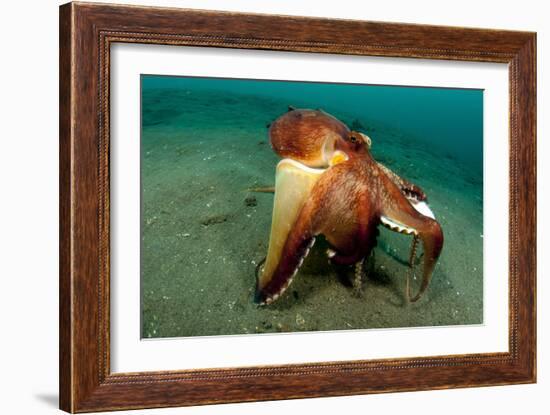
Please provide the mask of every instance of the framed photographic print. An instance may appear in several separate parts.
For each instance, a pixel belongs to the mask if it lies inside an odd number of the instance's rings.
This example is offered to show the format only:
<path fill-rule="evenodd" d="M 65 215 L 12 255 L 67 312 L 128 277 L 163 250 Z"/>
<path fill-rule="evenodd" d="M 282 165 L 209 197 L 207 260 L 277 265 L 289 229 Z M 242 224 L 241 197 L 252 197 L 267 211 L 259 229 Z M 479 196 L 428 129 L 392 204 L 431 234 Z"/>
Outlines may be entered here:
<path fill-rule="evenodd" d="M 535 33 L 83 3 L 70 3 L 60 7 L 60 407 L 67 412 L 81 412 L 479 386 L 535 382 L 536 377 L 535 272 L 536 37 Z"/>

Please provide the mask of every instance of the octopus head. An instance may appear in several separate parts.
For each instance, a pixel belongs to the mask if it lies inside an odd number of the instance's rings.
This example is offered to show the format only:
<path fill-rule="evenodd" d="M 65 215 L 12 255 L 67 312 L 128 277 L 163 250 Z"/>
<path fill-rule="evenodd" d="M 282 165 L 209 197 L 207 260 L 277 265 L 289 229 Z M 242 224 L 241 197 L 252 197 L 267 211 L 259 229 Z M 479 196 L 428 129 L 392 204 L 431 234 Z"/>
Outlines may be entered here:
<path fill-rule="evenodd" d="M 333 157 L 339 142 L 346 140 L 350 133 L 349 127 L 334 117 L 321 110 L 301 109 L 292 108 L 269 125 L 269 132 L 270 144 L 275 152 L 282 158 L 290 158 L 310 167 L 327 167 Z"/>

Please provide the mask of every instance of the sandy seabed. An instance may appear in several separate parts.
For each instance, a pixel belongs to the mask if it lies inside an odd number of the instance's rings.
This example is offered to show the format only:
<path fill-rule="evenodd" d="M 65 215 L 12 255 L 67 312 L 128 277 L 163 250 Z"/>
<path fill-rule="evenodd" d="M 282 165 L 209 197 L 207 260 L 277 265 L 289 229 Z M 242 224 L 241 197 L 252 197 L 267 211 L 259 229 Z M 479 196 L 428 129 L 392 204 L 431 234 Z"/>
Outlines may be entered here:
<path fill-rule="evenodd" d="M 353 269 L 336 269 L 327 263 L 325 241 L 320 237 L 290 287 L 278 301 L 270 306 L 260 307 L 253 302 L 256 266 L 266 254 L 271 222 L 273 195 L 268 193 L 251 193 L 248 188 L 273 185 L 277 157 L 269 147 L 266 125 L 285 111 L 289 102 L 252 96 L 221 95 L 213 92 L 159 90 L 149 90 L 143 101 L 141 178 L 142 182 L 141 283 L 142 337 L 174 337 L 328 330 L 479 324 L 483 322 L 483 189 L 481 172 L 473 172 L 450 154 L 435 154 L 423 146 L 415 145 L 414 137 L 367 119 L 360 119 L 330 111 L 349 125 L 364 131 L 372 138 L 374 157 L 424 190 L 445 234 L 445 245 L 427 293 L 415 304 L 406 304 L 405 287 L 411 237 L 393 233 L 381 227 L 377 246 L 367 266 L 361 296 L 356 296 L 346 280 L 353 277 Z"/>

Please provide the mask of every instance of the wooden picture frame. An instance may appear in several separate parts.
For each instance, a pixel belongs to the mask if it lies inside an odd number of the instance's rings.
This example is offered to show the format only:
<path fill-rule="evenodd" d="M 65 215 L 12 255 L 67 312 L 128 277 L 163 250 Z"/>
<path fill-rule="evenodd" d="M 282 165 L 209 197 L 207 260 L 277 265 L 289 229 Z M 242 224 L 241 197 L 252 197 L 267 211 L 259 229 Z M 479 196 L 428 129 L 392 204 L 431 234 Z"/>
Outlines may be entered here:
<path fill-rule="evenodd" d="M 536 33 L 342 20 L 97 4 L 71 3 L 60 7 L 60 408 L 69 412 L 82 412 L 328 396 L 526 383 L 536 381 Z M 110 373 L 110 271 L 109 173 L 109 94 L 110 46 L 116 42 L 305 52 L 505 63 L 509 65 L 510 147 L 509 230 L 509 352 L 376 360 L 294 364 L 276 366 L 135 373 Z"/>

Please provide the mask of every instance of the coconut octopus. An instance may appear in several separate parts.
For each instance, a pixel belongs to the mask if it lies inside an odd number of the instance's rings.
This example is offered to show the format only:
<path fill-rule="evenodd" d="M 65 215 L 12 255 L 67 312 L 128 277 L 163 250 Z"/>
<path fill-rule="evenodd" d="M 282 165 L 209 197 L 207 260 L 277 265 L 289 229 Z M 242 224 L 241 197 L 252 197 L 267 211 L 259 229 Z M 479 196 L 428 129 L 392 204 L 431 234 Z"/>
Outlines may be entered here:
<path fill-rule="evenodd" d="M 415 259 L 418 239 L 423 243 L 423 275 L 419 292 L 412 298 L 410 291 L 409 276 L 407 276 L 408 301 L 417 301 L 427 289 L 435 266 L 443 247 L 443 231 L 427 204 L 426 195 L 419 187 L 403 179 L 373 158 L 370 152 L 371 139 L 363 133 L 352 131 L 342 122 L 322 110 L 298 109 L 289 106 L 289 111 L 281 116 L 269 126 L 269 137 L 272 148 L 282 159 L 276 169 L 274 204 L 268 252 L 257 271 L 256 302 L 262 305 L 273 303 L 285 292 L 314 243 L 316 236 L 323 234 L 330 246 L 326 253 L 331 263 L 345 265 L 355 265 L 355 285 L 361 278 L 363 263 L 375 246 L 380 223 L 393 231 L 412 235 L 413 239 L 409 263 L 412 269 Z"/>

